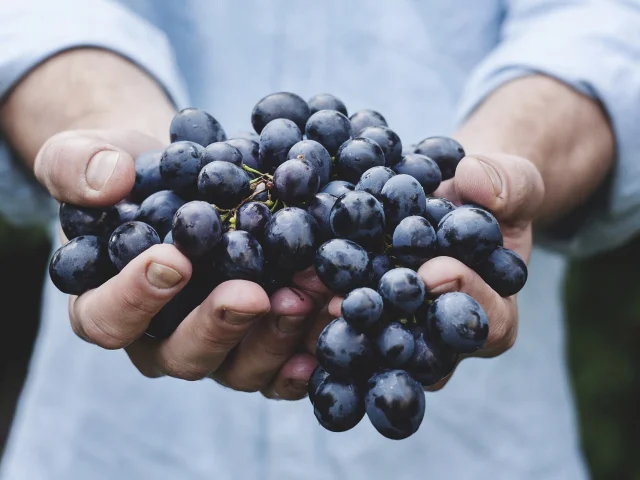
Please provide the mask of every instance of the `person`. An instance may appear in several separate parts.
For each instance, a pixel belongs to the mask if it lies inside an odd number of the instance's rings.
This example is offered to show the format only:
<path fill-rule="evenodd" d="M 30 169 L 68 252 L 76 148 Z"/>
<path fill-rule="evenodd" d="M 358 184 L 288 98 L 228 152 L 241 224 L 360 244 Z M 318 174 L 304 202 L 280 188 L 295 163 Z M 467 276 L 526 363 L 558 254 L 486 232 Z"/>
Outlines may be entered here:
<path fill-rule="evenodd" d="M 5 141 L 2 212 L 21 221 L 52 220 L 50 206 L 15 159 L 20 158 L 54 200 L 88 206 L 110 206 L 126 196 L 134 181 L 134 159 L 140 152 L 168 144 L 168 124 L 177 110 L 190 105 L 210 111 L 228 131 L 248 128 L 251 108 L 263 95 L 280 90 L 306 96 L 329 91 L 343 100 L 351 113 L 363 108 L 379 110 L 407 145 L 432 134 L 454 135 L 467 150 L 454 179 L 444 183 L 436 194 L 490 208 L 500 222 L 506 244 L 529 261 L 529 281 L 518 297 L 500 298 L 475 273 L 449 257 L 428 261 L 419 272 L 431 294 L 460 290 L 477 297 L 490 318 L 490 341 L 476 357 L 463 360 L 449 378 L 426 393 L 426 415 L 418 433 L 397 443 L 379 436 L 366 419 L 353 430 L 339 434 L 322 430 L 308 401 L 284 402 L 303 398 L 314 365 L 313 343 L 321 329 L 340 307 L 309 270 L 296 275 L 296 292 L 284 288 L 270 298 L 255 284 L 239 281 L 222 284 L 163 342 L 140 337 L 151 317 L 188 281 L 192 265 L 169 244 L 151 247 L 105 285 L 70 301 L 47 281 L 43 301 L 43 318 L 30 369 L 0 473 L 0 479 L 204 479 L 447 478 L 577 480 L 589 477 L 581 451 L 565 357 L 561 288 L 567 255 L 589 255 L 621 244 L 637 232 L 640 221 L 640 109 L 640 5 L 630 1 L 506 0 L 343 2 L 104 0 L 3 2 L 0 20 L 0 124 Z M 51 231 L 60 246 L 57 226 Z"/>

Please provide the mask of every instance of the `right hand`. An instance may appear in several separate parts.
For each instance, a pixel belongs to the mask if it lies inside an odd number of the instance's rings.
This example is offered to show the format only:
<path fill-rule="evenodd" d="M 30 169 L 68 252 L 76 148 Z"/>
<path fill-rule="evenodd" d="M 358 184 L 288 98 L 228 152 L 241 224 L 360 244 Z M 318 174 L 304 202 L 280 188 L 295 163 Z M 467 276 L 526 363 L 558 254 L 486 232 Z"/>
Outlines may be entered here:
<path fill-rule="evenodd" d="M 171 245 L 154 245 L 134 259 L 117 275 L 99 287 L 69 301 L 69 316 L 73 330 L 82 339 L 107 349 L 125 349 L 134 365 L 147 377 L 169 376 L 195 381 L 209 376 L 229 388 L 245 391 L 262 391 L 266 397 L 294 400 L 305 396 L 307 381 L 317 361 L 311 355 L 299 352 L 312 317 L 320 326 L 330 320 L 325 305 L 330 295 L 314 275 L 297 274 L 296 289 L 282 288 L 269 299 L 264 290 L 255 283 L 239 280 L 226 282 L 217 287 L 202 304 L 189 314 L 170 337 L 164 340 L 155 340 L 143 335 L 150 321 L 172 297 L 186 285 L 192 273 L 190 261 Z M 47 141 L 36 156 L 34 171 L 37 178 L 58 201 L 89 207 L 102 207 L 115 204 L 128 195 L 135 180 L 134 158 L 144 151 L 164 147 L 158 140 L 134 131 L 102 130 L 75 130 L 56 134 Z"/>

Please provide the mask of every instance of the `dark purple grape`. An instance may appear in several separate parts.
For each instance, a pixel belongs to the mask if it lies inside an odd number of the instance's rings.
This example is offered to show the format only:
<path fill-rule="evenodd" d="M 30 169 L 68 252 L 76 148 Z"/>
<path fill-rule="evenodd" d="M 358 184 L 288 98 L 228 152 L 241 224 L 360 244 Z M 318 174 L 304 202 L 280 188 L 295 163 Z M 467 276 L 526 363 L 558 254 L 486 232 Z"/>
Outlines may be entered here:
<path fill-rule="evenodd" d="M 339 112 L 346 116 L 348 115 L 347 109 L 344 103 L 340 99 L 330 94 L 324 93 L 315 95 L 308 100 L 307 103 L 310 109 L 310 114 L 312 115 L 318 111 L 323 110 L 334 110 Z"/>
<path fill-rule="evenodd" d="M 428 157 L 435 161 L 441 172 L 443 181 L 454 177 L 457 166 L 461 159 L 465 156 L 465 152 L 462 146 L 456 141 L 451 138 L 439 136 L 434 136 L 422 140 L 416 147 L 414 152 Z"/>
<path fill-rule="evenodd" d="M 476 270 L 483 280 L 495 291 L 503 297 L 508 297 L 517 293 L 523 288 L 526 283 L 528 275 L 528 270 L 524 261 L 518 254 L 511 250 L 498 246 L 489 257 L 476 268 Z"/>
<path fill-rule="evenodd" d="M 61 203 L 59 211 L 59 218 L 62 230 L 68 240 L 81 236 L 98 236 L 106 239 L 121 222 L 122 224 L 118 209 L 114 206 L 99 208 L 80 207 L 66 203 Z"/>
<path fill-rule="evenodd" d="M 315 271 L 322 282 L 328 289 L 337 294 L 345 294 L 354 289 L 370 285 L 371 277 L 371 269 L 368 254 L 361 246 L 349 240 L 341 239 L 333 239 L 324 243 L 318 248 L 315 259 Z"/>
<path fill-rule="evenodd" d="M 425 218 L 417 216 L 411 216 L 403 219 L 398 225 L 394 231 L 392 239 L 393 254 L 400 263 L 404 266 L 416 270 L 424 263 L 437 255 L 438 247 L 436 233 L 434 229 L 431 225 Z"/>
<path fill-rule="evenodd" d="M 357 135 L 357 137 L 367 138 L 377 143 L 383 151 L 385 161 L 384 165 L 391 167 L 395 166 L 402 158 L 402 143 L 400 138 L 396 132 L 385 126 L 370 126 L 362 129 Z"/>
<path fill-rule="evenodd" d="M 363 173 L 373 167 L 380 166 L 384 166 L 384 153 L 377 143 L 372 140 L 365 138 L 354 138 L 343 143 L 340 147 L 336 155 L 335 167 L 340 178 L 355 184 L 359 181 Z"/>
<path fill-rule="evenodd" d="M 330 222 L 330 216 L 331 210 L 335 203 L 337 198 L 327 193 L 317 193 L 309 202 L 307 206 L 307 212 L 311 214 L 314 217 L 318 224 L 320 237 L 323 242 L 333 237 Z"/>
<path fill-rule="evenodd" d="M 422 328 L 416 327 L 413 330 L 415 347 L 412 357 L 404 367 L 413 377 L 425 387 L 427 387 L 435 384 L 450 374 L 457 364 L 458 354 L 452 349 L 438 342 L 437 339 L 428 337 Z"/>
<path fill-rule="evenodd" d="M 406 372 L 402 370 L 390 370 L 372 376 L 368 383 L 368 391 L 365 398 L 366 413 L 374 428 L 385 437 L 396 440 L 404 439 L 414 434 L 419 428 L 424 416 L 425 408 L 425 398 L 422 386 Z"/>
<path fill-rule="evenodd" d="M 382 200 L 381 193 L 383 187 L 389 179 L 396 175 L 394 171 L 387 167 L 383 166 L 377 166 L 369 169 L 363 173 L 355 187 L 355 190 L 361 191 L 365 191 L 371 194 L 379 200 Z"/>
<path fill-rule="evenodd" d="M 184 255 L 193 260 L 199 259 L 211 254 L 220 241 L 222 234 L 222 222 L 216 209 L 209 203 L 202 201 L 192 201 L 185 204 L 177 210 L 172 222 L 172 237 L 173 243 Z"/>
<path fill-rule="evenodd" d="M 241 168 L 243 161 L 243 155 L 238 149 L 227 141 L 228 142 L 217 142 L 206 146 L 202 154 L 203 166 L 214 161 L 223 161 L 231 163 Z"/>
<path fill-rule="evenodd" d="M 274 293 L 282 288 L 292 285 L 292 279 L 294 272 L 272 264 L 265 258 L 262 278 L 258 282 L 269 296 L 272 296 Z"/>
<path fill-rule="evenodd" d="M 310 116 L 306 124 L 305 131 L 307 139 L 314 140 L 323 145 L 327 150 L 331 156 L 335 155 L 342 144 L 353 137 L 353 131 L 351 123 L 347 117 L 341 113 L 333 110 L 321 110 Z"/>
<path fill-rule="evenodd" d="M 170 125 L 170 141 L 173 143 L 181 141 L 187 141 L 196 143 L 204 147 L 213 143 L 226 140 L 226 135 L 221 125 L 215 118 L 205 111 L 195 108 L 187 108 L 182 110 L 177 114 L 173 118 Z"/>
<path fill-rule="evenodd" d="M 389 256 L 385 254 L 373 254 L 370 260 L 372 272 L 372 285 L 377 289 L 379 282 L 383 275 L 394 268 L 395 268 L 395 264 Z"/>
<path fill-rule="evenodd" d="M 379 283 L 378 292 L 384 301 L 385 311 L 396 317 L 405 317 L 413 315 L 420 307 L 423 304 L 425 296 L 425 287 L 423 281 L 416 272 L 410 269 L 401 267 L 393 269 L 384 274 Z"/>
<path fill-rule="evenodd" d="M 315 168 L 320 178 L 320 186 L 323 186 L 329 182 L 331 173 L 331 157 L 326 149 L 319 143 L 313 140 L 302 140 L 291 147 L 287 157 L 289 159 L 301 159 L 309 161 Z"/>
<path fill-rule="evenodd" d="M 140 154 L 135 160 L 135 165 L 136 175 L 134 185 L 131 192 L 131 198 L 138 202 L 141 202 L 150 195 L 159 191 L 169 189 L 160 173 L 160 160 L 163 150 L 152 150 Z"/>
<path fill-rule="evenodd" d="M 259 139 L 259 135 L 254 131 L 249 131 L 239 130 L 228 136 L 228 140 L 248 140 L 253 142 L 258 143 Z"/>
<path fill-rule="evenodd" d="M 185 202 L 181 197 L 169 190 L 164 190 L 153 194 L 142 202 L 136 216 L 136 221 L 140 221 L 148 224 L 154 228 L 160 237 L 164 237 L 171 229 L 173 217 L 177 211 Z"/>
<path fill-rule="evenodd" d="M 131 261 L 143 252 L 154 245 L 161 243 L 158 233 L 148 224 L 138 221 L 134 221 L 120 225 L 111 235 L 108 242 L 108 251 L 109 257 L 114 266 L 120 271 Z"/>
<path fill-rule="evenodd" d="M 165 236 L 163 240 L 163 244 L 169 244 L 173 245 L 174 244 L 173 240 L 173 236 L 171 231 L 169 231 Z"/>
<path fill-rule="evenodd" d="M 343 180 L 334 180 L 325 185 L 320 191 L 320 193 L 326 193 L 331 195 L 337 198 L 350 191 L 352 191 L 356 188 L 354 184 Z"/>
<path fill-rule="evenodd" d="M 424 216 L 435 229 L 443 217 L 450 212 L 456 209 L 455 205 L 445 198 L 429 197 L 426 200 L 426 208 Z"/>
<path fill-rule="evenodd" d="M 313 371 L 309 379 L 308 384 L 308 397 L 312 404 L 314 403 L 315 395 L 319 386 L 330 376 L 323 367 L 318 364 Z"/>
<path fill-rule="evenodd" d="M 267 259 L 274 264 L 273 268 L 280 268 L 290 271 L 301 271 L 313 264 L 315 254 L 319 241 L 319 227 L 314 218 L 304 210 L 296 207 L 289 207 L 276 211 L 266 225 L 263 245 Z"/>
<path fill-rule="evenodd" d="M 482 347 L 488 338 L 489 330 L 488 318 L 480 305 L 473 297 L 461 292 L 449 292 L 441 295 L 434 301 L 429 309 L 427 322 L 429 333 L 436 336 L 442 343 L 460 353 L 473 353 Z"/>
<path fill-rule="evenodd" d="M 383 206 L 373 195 L 363 191 L 353 191 L 345 194 L 337 199 L 330 213 L 330 224 L 333 236 L 354 241 L 366 249 L 376 248 L 382 243 L 385 221 Z"/>
<path fill-rule="evenodd" d="M 365 128 L 372 126 L 382 126 L 387 127 L 388 125 L 384 117 L 376 111 L 369 109 L 363 109 L 350 116 L 350 120 L 353 126 L 354 134 L 358 134 Z"/>
<path fill-rule="evenodd" d="M 222 236 L 216 260 L 216 266 L 223 280 L 241 279 L 255 282 L 259 280 L 262 274 L 264 265 L 264 258 L 262 248 L 259 242 L 247 232 L 239 230 L 234 230 L 226 233 Z"/>
<path fill-rule="evenodd" d="M 198 190 L 204 200 L 214 204 L 218 207 L 224 209 L 230 209 L 235 207 L 251 194 L 250 180 L 246 172 L 241 168 L 229 162 L 213 162 L 204 166 L 200 173 L 197 183 Z"/>
<path fill-rule="evenodd" d="M 89 235 L 76 237 L 56 250 L 49 264 L 49 275 L 55 287 L 63 293 L 71 295 L 80 295 L 103 284 L 114 275 L 115 271 L 108 254 L 106 241 L 96 236 Z"/>
<path fill-rule="evenodd" d="M 319 176 L 312 163 L 306 160 L 293 159 L 283 162 L 275 171 L 273 177 L 274 190 L 277 197 L 286 204 L 292 206 L 298 206 L 309 201 L 314 197 L 318 190 L 319 184 Z"/>
<path fill-rule="evenodd" d="M 364 404 L 364 399 L 359 387 L 351 383 L 335 379 L 330 376 L 323 381 L 318 387 L 315 394 L 314 409 L 314 413 L 321 426 L 330 431 L 335 432 L 343 432 L 352 429 L 363 419 L 365 411 Z"/>
<path fill-rule="evenodd" d="M 119 214 L 119 218 L 120 224 L 125 223 L 130 221 L 134 221 L 140 206 L 138 204 L 125 200 L 123 200 L 118 203 L 115 206 Z"/>
<path fill-rule="evenodd" d="M 181 141 L 169 145 L 163 152 L 160 161 L 160 173 L 164 182 L 167 187 L 182 196 L 191 196 L 195 195 L 196 191 L 198 175 L 204 164 L 203 157 L 204 148 L 194 142 Z"/>
<path fill-rule="evenodd" d="M 271 121 L 264 128 L 260 136 L 259 149 L 259 156 L 265 170 L 270 173 L 274 172 L 276 168 L 286 161 L 289 150 L 297 143 L 302 140 L 302 135 L 300 130 L 295 123 L 288 119 L 280 118 Z"/>
<path fill-rule="evenodd" d="M 243 138 L 228 139 L 226 143 L 236 148 L 240 153 L 242 157 L 242 164 L 258 171 L 262 171 L 262 163 L 259 156 L 259 137 L 256 136 L 256 141 Z"/>
<path fill-rule="evenodd" d="M 379 334 L 376 340 L 376 344 L 377 350 L 385 366 L 392 368 L 398 368 L 402 367 L 409 362 L 413 355 L 415 347 L 415 343 L 413 334 L 397 322 L 392 322 L 385 327 Z"/>
<path fill-rule="evenodd" d="M 264 231 L 267 223 L 271 217 L 271 212 L 265 203 L 255 202 L 247 202 L 238 209 L 236 215 L 236 229 L 248 232 L 253 237 L 259 241 L 264 237 Z"/>
<path fill-rule="evenodd" d="M 440 255 L 450 256 L 459 260 L 472 268 L 485 261 L 497 247 L 502 246 L 503 240 L 499 224 L 493 215 L 484 209 L 471 207 L 469 208 L 459 208 L 451 212 L 441 219 L 437 229 L 437 237 Z"/>
<path fill-rule="evenodd" d="M 325 327 L 318 338 L 316 348 L 316 357 L 319 363 L 329 374 L 338 378 L 353 379 L 362 378 L 371 373 L 374 356 L 373 345 L 365 334 L 357 331 L 347 323 L 342 317 L 333 320 Z"/>
<path fill-rule="evenodd" d="M 295 94 L 288 92 L 277 92 L 263 97 L 255 106 L 251 115 L 251 122 L 253 127 L 258 134 L 261 134 L 266 125 L 275 119 L 288 119 L 298 126 L 299 131 L 303 131 L 310 114 L 309 106 L 302 98 Z"/>
<path fill-rule="evenodd" d="M 381 201 L 383 202 L 385 213 L 386 227 L 388 231 L 392 232 L 401 221 L 406 217 L 415 215 L 419 216 L 423 216 L 426 208 L 426 196 L 422 187 L 416 179 L 409 175 L 403 174 L 397 174 L 386 182 L 381 192 Z"/>
<path fill-rule="evenodd" d="M 350 291 L 344 298 L 341 305 L 341 313 L 346 322 L 350 324 L 354 329 L 361 332 L 365 331 L 380 320 L 383 310 L 383 301 L 379 294 L 373 289 L 365 287 L 361 287 Z"/>
<path fill-rule="evenodd" d="M 418 154 L 410 154 L 403 157 L 393 168 L 396 173 L 410 175 L 418 181 L 426 194 L 430 194 L 436 190 L 440 184 L 442 180 L 441 172 L 437 164 L 431 158 Z"/>

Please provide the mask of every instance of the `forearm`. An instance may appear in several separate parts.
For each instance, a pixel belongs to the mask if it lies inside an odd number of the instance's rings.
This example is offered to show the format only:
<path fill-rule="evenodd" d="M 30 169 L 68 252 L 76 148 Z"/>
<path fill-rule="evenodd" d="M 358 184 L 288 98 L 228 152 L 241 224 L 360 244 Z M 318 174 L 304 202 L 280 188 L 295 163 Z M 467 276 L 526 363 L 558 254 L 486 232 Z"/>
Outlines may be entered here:
<path fill-rule="evenodd" d="M 61 131 L 72 129 L 105 128 L 134 129 L 168 143 L 168 128 L 174 109 L 164 90 L 145 72 L 121 57 L 103 50 L 91 49 L 78 49 L 65 52 L 46 61 L 24 78 L 0 105 L 0 129 L 12 146 L 30 167 L 39 149 L 50 136 Z"/>
<path fill-rule="evenodd" d="M 455 135 L 465 148 L 468 154 L 502 152 L 518 155 L 530 159 L 538 168 L 545 183 L 545 195 L 543 203 L 536 217 L 538 222 L 545 225 L 557 219 L 585 201 L 601 183 L 612 168 L 615 156 L 613 133 L 608 120 L 598 103 L 555 80 L 539 75 L 519 79 L 506 84 L 495 92 L 468 118 Z"/>

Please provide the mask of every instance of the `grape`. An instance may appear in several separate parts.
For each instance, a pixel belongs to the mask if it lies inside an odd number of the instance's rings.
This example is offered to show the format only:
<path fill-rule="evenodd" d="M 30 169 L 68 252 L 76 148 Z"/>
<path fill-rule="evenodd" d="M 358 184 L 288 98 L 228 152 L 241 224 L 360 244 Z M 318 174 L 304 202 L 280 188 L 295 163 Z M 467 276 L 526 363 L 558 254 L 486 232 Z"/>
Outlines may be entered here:
<path fill-rule="evenodd" d="M 258 281 L 262 275 L 264 263 L 263 251 L 259 242 L 248 233 L 244 231 L 237 230 L 225 233 L 221 239 L 218 257 L 216 261 L 217 268 L 224 280 L 239 279 L 254 281 Z"/>
<path fill-rule="evenodd" d="M 130 221 L 134 221 L 140 206 L 138 204 L 125 200 L 123 200 L 115 205 L 119 215 L 119 220 L 120 224 L 125 223 Z"/>
<path fill-rule="evenodd" d="M 255 141 L 243 138 L 228 139 L 226 143 L 236 148 L 240 153 L 242 157 L 242 164 L 258 171 L 262 171 L 262 163 L 259 156 L 259 137 L 257 137 Z"/>
<path fill-rule="evenodd" d="M 251 197 L 253 201 L 258 202 L 266 202 L 270 200 L 269 191 L 266 187 L 266 182 L 262 181 L 260 183 L 254 184 L 255 188 Z"/>
<path fill-rule="evenodd" d="M 444 216 L 438 225 L 437 236 L 440 254 L 453 257 L 473 268 L 488 258 L 495 249 L 503 244 L 502 234 L 497 220 L 486 210 L 473 207 L 468 208 L 459 208 Z"/>
<path fill-rule="evenodd" d="M 428 221 L 422 217 L 416 216 L 410 216 L 403 219 L 398 225 L 394 231 L 392 239 L 393 253 L 394 255 L 402 265 L 416 270 L 424 263 L 428 260 L 436 256 L 438 247 L 436 233 L 434 229 Z"/>
<path fill-rule="evenodd" d="M 478 266 L 476 270 L 483 280 L 495 291 L 503 297 L 514 295 L 520 291 L 525 285 L 528 275 L 528 270 L 526 264 L 518 254 L 511 250 L 498 246 L 488 258 Z"/>
<path fill-rule="evenodd" d="M 384 166 L 384 153 L 377 143 L 367 138 L 354 138 L 343 143 L 337 152 L 336 157 L 336 169 L 340 178 L 348 181 L 352 183 L 357 183 L 364 172 L 373 167 L 380 166 Z"/>
<path fill-rule="evenodd" d="M 425 387 L 427 387 L 435 384 L 450 374 L 457 364 L 458 356 L 456 351 L 436 341 L 436 339 L 428 337 L 424 332 L 422 328 L 416 327 L 413 334 L 415 347 L 412 357 L 404 367 L 411 375 Z"/>
<path fill-rule="evenodd" d="M 385 310 L 395 316 L 412 316 L 424 302 L 425 292 L 424 282 L 415 271 L 402 267 L 392 269 L 382 276 L 378 287 L 378 291 L 384 302 Z"/>
<path fill-rule="evenodd" d="M 201 258 L 211 253 L 220 241 L 222 234 L 222 224 L 218 213 L 214 207 L 208 203 L 203 201 L 190 201 L 179 208 L 173 218 L 171 231 L 173 244 L 186 256 L 193 260 Z"/>
<path fill-rule="evenodd" d="M 203 166 L 214 161 L 225 161 L 233 164 L 239 167 L 242 167 L 243 157 L 242 153 L 234 146 L 226 142 L 216 142 L 207 146 L 202 153 L 202 162 Z"/>
<path fill-rule="evenodd" d="M 403 157 L 394 167 L 395 172 L 401 174 L 407 174 L 413 176 L 420 184 L 426 194 L 430 194 L 436 190 L 440 184 L 442 180 L 441 172 L 437 164 L 431 158 L 418 154 L 410 154 Z"/>
<path fill-rule="evenodd" d="M 361 246 L 349 240 L 341 239 L 332 239 L 321 245 L 316 252 L 315 263 L 315 270 L 322 283 L 331 291 L 338 294 L 345 294 L 353 289 L 370 285 L 372 274 L 368 254 Z"/>
<path fill-rule="evenodd" d="M 113 206 L 101 208 L 80 207 L 66 203 L 62 203 L 59 210 L 59 216 L 61 227 L 65 235 L 68 240 L 81 236 L 93 236 L 108 237 L 111 233 L 121 222 L 120 214 L 117 208 Z"/>
<path fill-rule="evenodd" d="M 171 229 L 173 217 L 177 211 L 185 202 L 183 199 L 170 190 L 164 190 L 153 194 L 142 202 L 136 216 L 136 221 L 140 221 L 146 223 L 154 228 L 160 237 L 164 237 Z"/>
<path fill-rule="evenodd" d="M 334 180 L 325 185 L 320 191 L 322 193 L 326 193 L 331 195 L 337 198 L 350 191 L 352 191 L 356 188 L 354 184 L 343 180 Z"/>
<path fill-rule="evenodd" d="M 261 134 L 266 125 L 275 119 L 287 119 L 297 125 L 299 130 L 303 131 L 310 114 L 309 105 L 299 96 L 289 92 L 278 92 L 263 97 L 255 106 L 251 115 L 251 122 L 253 127 L 258 134 Z"/>
<path fill-rule="evenodd" d="M 307 139 L 314 140 L 323 145 L 327 150 L 331 156 L 335 155 L 342 144 L 348 140 L 353 139 L 353 131 L 351 123 L 347 117 L 341 113 L 333 110 L 320 110 L 309 117 L 305 128 L 305 132 Z"/>
<path fill-rule="evenodd" d="M 269 296 L 282 288 L 290 285 L 292 280 L 293 274 L 291 270 L 284 269 L 273 264 L 273 262 L 269 262 L 266 257 L 263 270 L 263 275 L 259 282 L 258 282 Z"/>
<path fill-rule="evenodd" d="M 370 373 L 374 354 L 373 345 L 365 334 L 359 332 L 349 325 L 342 317 L 335 319 L 324 328 L 317 340 L 316 357 L 319 363 L 329 374 L 338 378 L 362 378 Z"/>
<path fill-rule="evenodd" d="M 168 188 L 160 173 L 160 160 L 163 150 L 152 150 L 140 154 L 135 160 L 135 169 L 136 173 L 134 185 L 131 192 L 131 197 L 136 201 L 140 202 L 152 194 Z"/>
<path fill-rule="evenodd" d="M 108 254 L 114 266 L 120 271 L 133 259 L 152 246 L 161 243 L 157 232 L 148 224 L 138 221 L 124 223 L 114 230 L 108 241 Z"/>
<path fill-rule="evenodd" d="M 319 175 L 310 161 L 295 159 L 284 161 L 275 171 L 273 177 L 273 183 L 276 196 L 286 204 L 293 206 L 297 206 L 307 202 L 313 198 L 318 191 L 319 183 Z"/>
<path fill-rule="evenodd" d="M 195 108 L 187 108 L 182 110 L 177 114 L 173 118 L 170 125 L 170 141 L 173 143 L 183 141 L 193 142 L 204 147 L 213 143 L 226 140 L 226 135 L 221 125 L 213 116 L 202 110 Z"/>
<path fill-rule="evenodd" d="M 237 211 L 236 216 L 236 229 L 248 232 L 253 237 L 259 241 L 263 238 L 265 227 L 271 216 L 271 212 L 265 203 L 255 202 L 247 202 L 240 206 Z"/>
<path fill-rule="evenodd" d="M 169 231 L 165 236 L 163 240 L 163 244 L 169 244 L 173 245 L 174 244 L 173 240 L 173 236 L 171 231 Z"/>
<path fill-rule="evenodd" d="M 277 211 L 268 222 L 265 228 L 263 245 L 266 254 L 266 258 L 273 262 L 275 268 L 282 268 L 292 271 L 301 271 L 313 264 L 315 252 L 319 241 L 319 227 L 314 218 L 304 210 L 296 207 L 289 207 Z"/>
<path fill-rule="evenodd" d="M 436 228 L 443 217 L 448 213 L 456 209 L 454 204 L 445 198 L 429 197 L 426 200 L 426 208 L 423 216 L 428 220 L 430 224 Z"/>
<path fill-rule="evenodd" d="M 346 116 L 348 115 L 346 106 L 341 100 L 336 97 L 332 95 L 327 93 L 315 95 L 306 102 L 309 106 L 311 115 L 321 110 L 334 110 L 339 112 Z"/>
<path fill-rule="evenodd" d="M 384 364 L 389 367 L 397 368 L 402 367 L 412 358 L 415 347 L 414 335 L 397 322 L 392 322 L 381 331 L 376 340 L 376 346 Z"/>
<path fill-rule="evenodd" d="M 462 146 L 456 141 L 448 137 L 434 136 L 422 140 L 415 148 L 414 153 L 424 155 L 435 161 L 439 168 L 442 174 L 442 181 L 447 180 L 454 177 L 457 166 L 461 159 L 465 156 L 465 152 Z"/>
<path fill-rule="evenodd" d="M 259 156 L 265 170 L 269 172 L 273 172 L 280 165 L 286 161 L 289 150 L 297 143 L 302 140 L 301 132 L 294 122 L 287 119 L 282 118 L 273 120 L 267 124 L 260 135 L 259 150 Z"/>
<path fill-rule="evenodd" d="M 335 237 L 351 240 L 366 248 L 373 248 L 381 244 L 384 230 L 385 220 L 383 206 L 375 197 L 365 191 L 351 191 L 337 199 L 330 213 L 330 224 L 332 232 Z"/>
<path fill-rule="evenodd" d="M 410 175 L 402 174 L 397 174 L 386 182 L 381 192 L 381 200 L 384 206 L 386 225 L 388 231 L 392 232 L 401 221 L 406 217 L 415 215 L 420 216 L 424 214 L 426 206 L 426 197 L 423 189 L 419 182 Z"/>
<path fill-rule="evenodd" d="M 368 391 L 365 398 L 366 413 L 369 419 L 378 432 L 390 439 L 400 440 L 409 437 L 417 431 L 424 417 L 425 405 L 424 392 L 421 385 L 406 372 L 401 370 L 390 370 L 372 376 L 368 383 Z"/>
<path fill-rule="evenodd" d="M 240 130 L 242 131 L 237 131 L 232 134 L 228 136 L 228 140 L 248 140 L 253 142 L 258 143 L 259 139 L 259 135 L 254 131 L 250 131 Z"/>
<path fill-rule="evenodd" d="M 448 292 L 436 298 L 429 309 L 427 321 L 429 332 L 435 335 L 446 345 L 460 353 L 471 353 L 483 347 L 489 332 L 488 318 L 480 305 L 473 297 L 461 292 Z"/>
<path fill-rule="evenodd" d="M 203 198 L 208 201 L 223 209 L 228 209 L 236 207 L 243 200 L 251 194 L 250 180 L 246 172 L 241 168 L 229 162 L 221 162 L 217 161 L 205 165 L 202 169 L 198 178 L 197 183 L 198 190 Z"/>
<path fill-rule="evenodd" d="M 328 377 L 319 385 L 315 393 L 314 410 L 314 414 L 321 425 L 326 429 L 333 432 L 344 432 L 356 426 L 362 419 L 365 413 L 364 404 L 364 400 L 359 388 L 355 385 Z"/>
<path fill-rule="evenodd" d="M 194 194 L 196 190 L 198 175 L 204 164 L 203 157 L 204 148 L 197 144 L 192 142 L 181 141 L 171 144 L 163 151 L 159 164 L 160 173 L 165 184 L 168 188 L 181 195 L 186 197 Z"/>
<path fill-rule="evenodd" d="M 402 143 L 400 137 L 394 131 L 387 127 L 383 126 L 370 126 L 362 129 L 357 135 L 357 137 L 367 138 L 377 143 L 383 151 L 385 161 L 384 165 L 391 167 L 395 166 L 402 158 Z M 408 172 L 399 172 L 403 174 Z"/>
<path fill-rule="evenodd" d="M 381 193 L 382 189 L 387 181 L 396 174 L 394 171 L 387 167 L 383 166 L 378 166 L 368 169 L 363 173 L 355 187 L 355 190 L 361 191 L 365 191 L 371 194 L 379 200 L 382 201 Z"/>
<path fill-rule="evenodd" d="M 106 241 L 96 236 L 87 235 L 76 237 L 55 251 L 49 265 L 49 275 L 55 287 L 63 293 L 71 295 L 80 295 L 101 285 L 116 273 L 108 255 Z"/>
<path fill-rule="evenodd" d="M 386 273 L 394 268 L 395 268 L 394 262 L 392 260 L 388 255 L 384 254 L 373 254 L 370 260 L 372 272 L 372 285 L 377 288 L 381 278 Z"/>
<path fill-rule="evenodd" d="M 303 159 L 308 161 L 314 166 L 320 177 L 320 186 L 323 186 L 329 182 L 331 173 L 331 157 L 326 149 L 319 143 L 313 140 L 302 140 L 291 147 L 287 157 L 289 159 Z"/>
<path fill-rule="evenodd" d="M 330 376 L 323 367 L 318 364 L 313 371 L 309 379 L 308 384 L 308 397 L 312 404 L 314 403 L 315 395 L 319 387 L 325 379 L 326 379 Z"/>
<path fill-rule="evenodd" d="M 383 310 L 383 301 L 379 294 L 374 290 L 366 287 L 357 288 L 349 292 L 344 298 L 341 305 L 341 313 L 346 322 L 350 324 L 355 330 L 363 332 L 380 320 Z"/>
<path fill-rule="evenodd" d="M 311 214 L 318 223 L 320 238 L 325 241 L 333 237 L 330 222 L 330 214 L 332 208 L 336 202 L 337 198 L 327 193 L 317 193 L 309 202 L 307 206 L 307 212 Z"/>
<path fill-rule="evenodd" d="M 364 109 L 355 113 L 349 118 L 353 126 L 354 133 L 359 134 L 364 128 L 372 126 L 380 126 L 387 127 L 388 125 L 385 119 L 381 114 L 376 111 L 369 109 Z"/>

